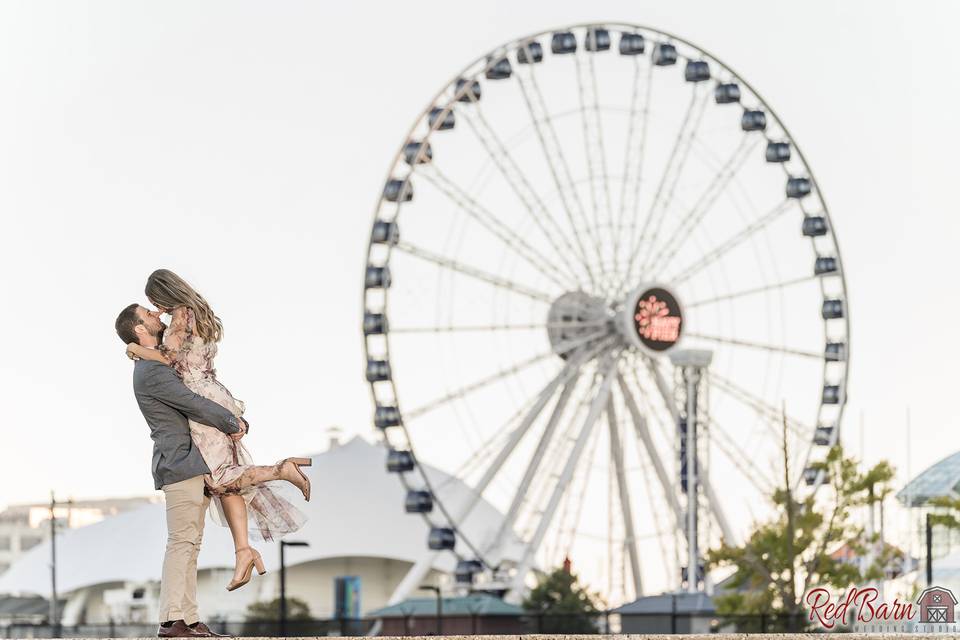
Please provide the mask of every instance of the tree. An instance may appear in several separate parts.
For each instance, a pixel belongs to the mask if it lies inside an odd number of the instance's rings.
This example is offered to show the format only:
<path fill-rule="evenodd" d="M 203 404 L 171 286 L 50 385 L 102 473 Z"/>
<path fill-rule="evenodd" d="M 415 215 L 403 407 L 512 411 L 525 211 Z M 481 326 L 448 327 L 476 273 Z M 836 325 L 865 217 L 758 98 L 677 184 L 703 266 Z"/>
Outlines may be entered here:
<path fill-rule="evenodd" d="M 248 605 L 245 620 L 249 622 L 277 622 L 280 617 L 280 598 L 269 601 L 254 602 Z M 287 597 L 287 619 L 292 621 L 301 620 L 312 620 L 308 604 L 299 598 Z"/>
<path fill-rule="evenodd" d="M 539 625 L 538 631 L 544 633 L 593 633 L 597 631 L 596 618 L 604 606 L 602 598 L 597 594 L 590 592 L 579 584 L 577 576 L 565 566 L 556 569 L 540 580 L 537 586 L 533 588 L 522 604 L 525 611 L 537 616 Z"/>
<path fill-rule="evenodd" d="M 855 459 L 845 456 L 840 445 L 832 447 L 825 460 L 812 466 L 826 473 L 827 480 L 816 501 L 811 495 L 799 503 L 794 497 L 789 480 L 788 452 L 784 443 L 784 483 L 771 497 L 776 513 L 774 518 L 757 526 L 742 546 L 723 545 L 706 553 L 709 568 L 732 566 L 734 571 L 729 582 L 732 591 L 713 596 L 717 612 L 722 615 L 775 616 L 774 625 L 784 630 L 801 619 L 803 594 L 815 586 L 840 589 L 885 577 L 883 571 L 897 550 L 889 546 L 875 554 L 874 561 L 862 571 L 859 565 L 833 553 L 846 546 L 853 556 L 861 558 L 879 537 L 879 532 L 867 537 L 863 527 L 853 522 L 851 516 L 853 510 L 881 499 L 889 493 L 894 471 L 886 460 L 861 473 Z"/>

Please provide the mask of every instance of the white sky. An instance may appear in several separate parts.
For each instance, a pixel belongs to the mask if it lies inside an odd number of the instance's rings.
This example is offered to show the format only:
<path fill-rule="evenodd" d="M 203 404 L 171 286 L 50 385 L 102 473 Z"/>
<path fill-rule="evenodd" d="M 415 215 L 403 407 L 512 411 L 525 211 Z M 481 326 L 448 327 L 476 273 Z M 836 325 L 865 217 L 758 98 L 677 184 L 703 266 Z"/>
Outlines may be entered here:
<path fill-rule="evenodd" d="M 217 368 L 221 378 L 246 404 L 253 427 L 248 446 L 264 461 L 325 448 L 327 425 L 370 436 L 371 405 L 363 371 L 360 328 L 361 278 L 372 210 L 390 161 L 411 123 L 438 89 L 469 60 L 509 39 L 556 25 L 588 21 L 632 21 L 679 34 L 724 59 L 765 96 L 801 144 L 831 208 L 846 268 L 851 304 L 853 357 L 845 442 L 860 451 L 859 414 L 864 412 L 867 459 L 888 458 L 903 471 L 907 463 L 904 414 L 911 407 L 913 473 L 960 447 L 960 420 L 948 407 L 955 391 L 957 297 L 956 153 L 958 144 L 955 27 L 960 14 L 952 3 L 860 2 L 516 2 L 125 2 L 6 2 L 0 6 L 0 321 L 4 357 L 0 361 L 0 504 L 47 499 L 50 490 L 78 497 L 149 493 L 150 440 L 131 393 L 129 364 L 111 327 L 118 310 L 141 297 L 146 275 L 160 265 L 180 272 L 200 288 L 227 325 Z"/>

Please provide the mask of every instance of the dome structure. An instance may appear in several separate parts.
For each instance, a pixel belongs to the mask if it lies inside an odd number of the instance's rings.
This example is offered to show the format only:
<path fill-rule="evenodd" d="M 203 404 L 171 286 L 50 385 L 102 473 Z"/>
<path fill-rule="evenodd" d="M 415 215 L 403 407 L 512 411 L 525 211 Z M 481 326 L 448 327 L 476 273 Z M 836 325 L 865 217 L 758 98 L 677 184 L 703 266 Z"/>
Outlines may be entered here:
<path fill-rule="evenodd" d="M 960 498 L 960 451 L 944 458 L 926 469 L 908 482 L 903 489 L 898 492 L 896 497 L 905 507 L 918 507 L 936 497 Z"/>
<path fill-rule="evenodd" d="M 405 491 L 396 478 L 385 470 L 386 449 L 357 436 L 342 444 L 332 443 L 329 450 L 312 456 L 313 466 L 303 468 L 312 482 L 311 502 L 294 502 L 309 518 L 304 527 L 286 539 L 305 542 L 310 546 L 286 549 L 288 593 L 307 600 L 315 617 L 332 613 L 334 576 L 346 574 L 362 575 L 363 611 L 384 605 L 411 565 L 430 552 L 427 546 L 428 526 L 421 517 L 404 512 Z M 64 532 L 57 540 L 58 593 L 71 596 L 63 615 L 82 615 L 86 619 L 124 615 L 110 610 L 109 601 L 123 600 L 119 591 L 146 588 L 148 601 L 159 583 L 166 536 L 164 504 L 159 502 L 128 511 L 89 526 Z M 269 573 L 230 595 L 223 588 L 233 571 L 234 546 L 228 530 L 208 518 L 198 560 L 198 594 L 202 615 L 241 616 L 248 603 L 278 597 L 279 543 L 253 543 L 262 553 Z M 0 594 L 50 595 L 49 541 L 30 550 L 0 578 Z M 462 527 L 472 539 L 482 540 L 492 536 L 503 520 L 502 513 L 482 498 Z M 459 480 L 432 467 L 426 467 L 432 484 L 443 487 L 445 501 L 466 502 L 473 491 Z M 435 554 L 431 578 L 452 574 L 457 560 L 451 553 Z M 513 536 L 503 551 L 504 560 L 519 560 L 523 544 Z M 149 610 L 145 619 L 152 622 Z"/>

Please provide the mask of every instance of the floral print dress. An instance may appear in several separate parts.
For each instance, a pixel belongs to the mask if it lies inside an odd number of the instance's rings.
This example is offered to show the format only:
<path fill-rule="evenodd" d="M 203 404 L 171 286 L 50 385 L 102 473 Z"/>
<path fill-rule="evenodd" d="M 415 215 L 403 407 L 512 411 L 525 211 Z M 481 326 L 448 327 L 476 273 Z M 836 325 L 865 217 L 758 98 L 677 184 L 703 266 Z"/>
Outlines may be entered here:
<path fill-rule="evenodd" d="M 244 487 L 239 481 L 243 473 L 255 465 L 242 441 L 236 441 L 216 428 L 189 420 L 192 439 L 210 470 L 204 477 L 207 492 L 211 497 L 210 510 L 213 520 L 224 526 L 228 526 L 220 500 L 221 495 L 240 494 L 247 504 L 249 535 L 255 539 L 269 541 L 301 528 L 306 520 L 306 516 L 281 494 L 287 491 L 286 482 L 277 480 Z M 217 343 L 204 341 L 196 332 L 194 312 L 189 307 L 183 306 L 172 310 L 170 326 L 166 329 L 159 349 L 165 354 L 184 383 L 191 391 L 219 404 L 239 418 L 244 413 L 245 404 L 235 397 L 217 379 L 213 361 L 217 353 Z"/>

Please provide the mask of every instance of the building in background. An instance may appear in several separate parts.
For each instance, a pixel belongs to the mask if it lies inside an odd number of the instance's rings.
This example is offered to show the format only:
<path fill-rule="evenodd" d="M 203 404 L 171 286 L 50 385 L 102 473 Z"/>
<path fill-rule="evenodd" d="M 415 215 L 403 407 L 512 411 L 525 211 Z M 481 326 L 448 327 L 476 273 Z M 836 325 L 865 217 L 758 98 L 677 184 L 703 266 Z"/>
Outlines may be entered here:
<path fill-rule="evenodd" d="M 960 452 L 956 452 L 940 460 L 911 479 L 896 495 L 897 500 L 908 509 L 909 527 L 908 533 L 911 547 L 918 550 L 918 556 L 907 570 L 913 569 L 914 579 L 925 585 L 926 555 L 926 522 L 927 514 L 948 513 L 947 509 L 930 505 L 932 499 L 942 497 L 955 499 L 960 498 Z M 937 525 L 931 533 L 933 583 L 960 593 L 960 531 Z"/>
<path fill-rule="evenodd" d="M 305 542 L 310 546 L 286 548 L 287 595 L 306 601 L 314 618 L 335 618 L 337 602 L 337 578 L 352 577 L 341 582 L 341 608 L 364 612 L 386 606 L 395 588 L 418 559 L 434 553 L 432 569 L 422 583 L 452 585 L 456 559 L 453 554 L 432 552 L 427 548 L 428 525 L 420 515 L 404 512 L 405 488 L 385 467 L 387 450 L 358 436 L 343 444 L 334 439 L 326 452 L 312 456 L 313 466 L 303 468 L 312 482 L 311 502 L 305 504 L 295 488 L 283 494 L 306 513 L 308 520 L 304 528 L 284 539 Z M 164 504 L 147 504 L 84 527 L 69 530 L 58 536 L 57 552 L 59 568 L 58 594 L 67 599 L 62 615 L 63 625 L 155 622 L 161 565 L 166 539 Z M 279 542 L 251 542 L 261 552 L 268 568 L 265 576 L 254 575 L 250 583 L 233 593 L 225 590 L 233 571 L 234 549 L 229 530 L 208 519 L 198 560 L 198 597 L 202 619 L 243 620 L 248 604 L 273 600 L 279 596 Z M 46 540 L 26 553 L 0 580 L 0 595 L 50 595 L 49 544 Z M 470 538 L 482 540 L 494 533 L 503 521 L 503 514 L 483 499 L 461 525 Z M 457 478 L 426 466 L 431 482 L 443 487 L 445 505 L 467 500 L 473 492 Z M 513 537 L 503 549 L 504 561 L 519 561 L 523 544 Z"/>
<path fill-rule="evenodd" d="M 699 634 L 713 633 L 716 625 L 716 613 L 712 597 L 704 593 L 673 592 L 638 598 L 634 601 L 613 609 L 611 613 L 620 615 L 620 633 Z"/>
<path fill-rule="evenodd" d="M 50 503 L 31 504 L 13 505 L 0 512 L 0 575 L 4 574 L 14 562 L 27 552 L 47 540 L 50 534 Z M 54 511 L 58 532 L 71 528 L 81 527 L 101 521 L 106 518 L 137 507 L 163 501 L 159 496 L 68 501 L 56 507 Z"/>
<path fill-rule="evenodd" d="M 368 616 L 383 621 L 378 635 L 389 636 L 409 635 L 416 636 L 440 634 L 445 635 L 491 635 L 520 634 L 529 632 L 530 626 L 524 622 L 525 613 L 520 606 L 504 602 L 500 598 L 484 593 L 473 593 L 465 596 L 443 597 L 441 605 L 441 626 L 438 633 L 437 599 L 433 597 L 408 598 L 396 604 L 369 611 Z"/>

